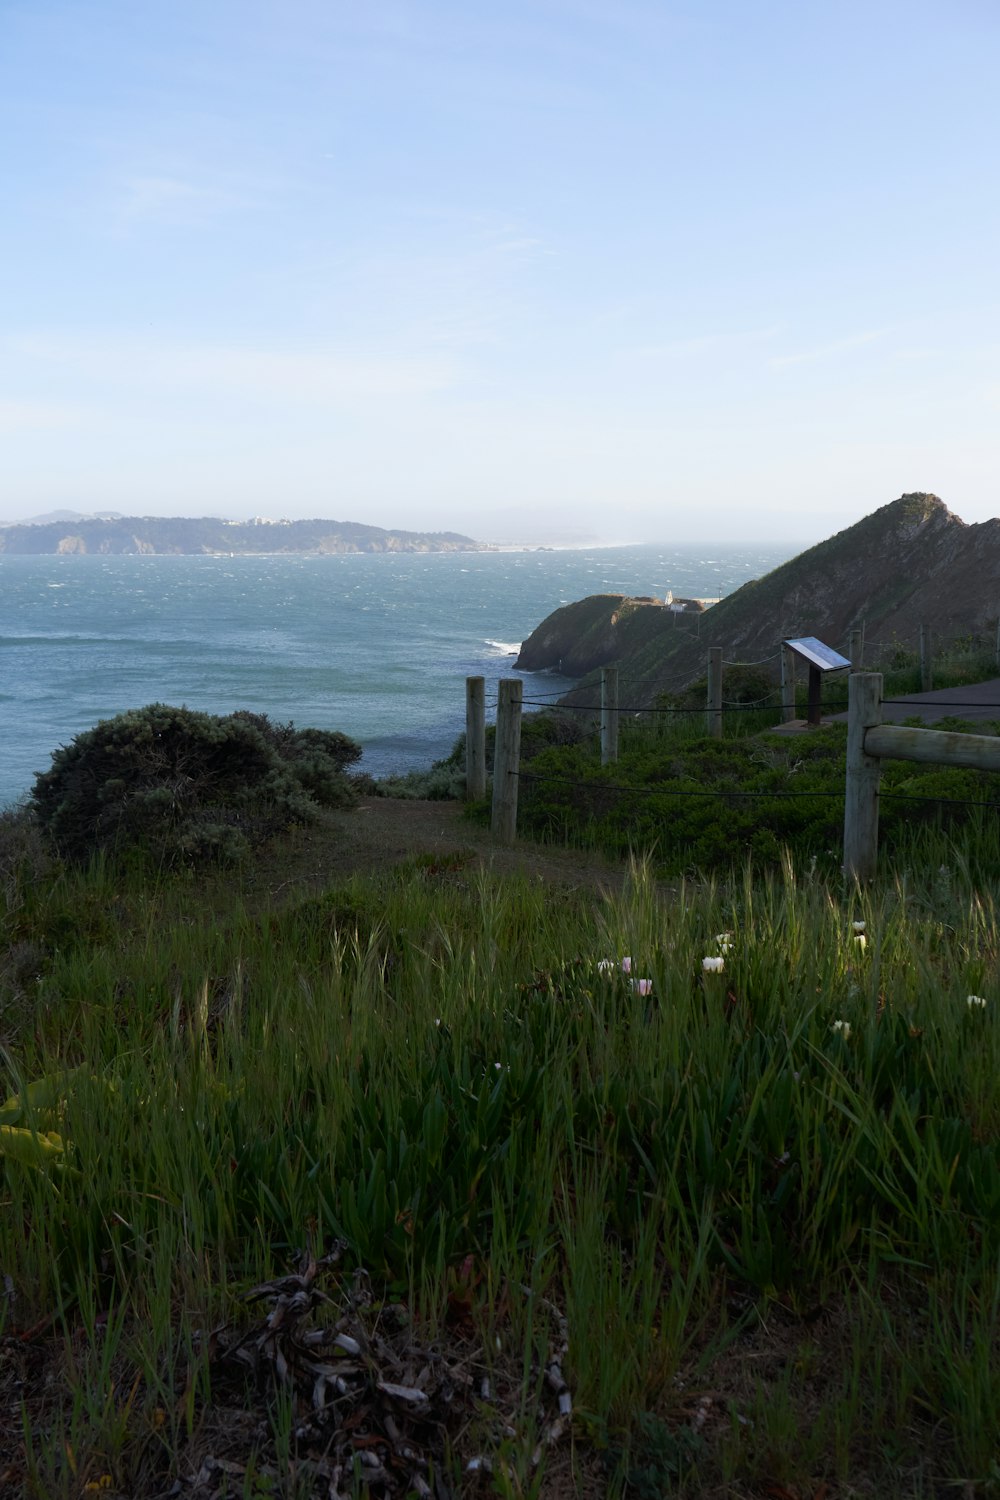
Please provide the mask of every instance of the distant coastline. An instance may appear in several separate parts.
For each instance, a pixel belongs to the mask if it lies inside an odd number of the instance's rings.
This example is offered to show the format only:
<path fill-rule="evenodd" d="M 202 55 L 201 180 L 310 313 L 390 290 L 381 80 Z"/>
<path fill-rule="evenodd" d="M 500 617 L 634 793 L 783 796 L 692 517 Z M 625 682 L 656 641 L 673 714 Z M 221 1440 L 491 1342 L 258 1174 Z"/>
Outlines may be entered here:
<path fill-rule="evenodd" d="M 260 556 L 304 555 L 333 556 L 349 554 L 477 553 L 487 549 L 478 541 L 461 533 L 391 530 L 355 522 L 324 519 L 274 521 L 259 517 L 243 522 L 215 518 L 99 516 L 60 515 L 56 517 L 0 526 L 0 554 L 40 556 L 104 555 Z"/>

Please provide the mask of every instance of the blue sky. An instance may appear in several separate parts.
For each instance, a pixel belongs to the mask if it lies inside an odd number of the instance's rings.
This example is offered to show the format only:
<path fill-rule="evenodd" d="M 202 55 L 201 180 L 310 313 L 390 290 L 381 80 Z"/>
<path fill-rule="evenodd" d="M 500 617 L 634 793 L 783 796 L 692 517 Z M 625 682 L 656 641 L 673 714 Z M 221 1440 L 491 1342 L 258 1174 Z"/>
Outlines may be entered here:
<path fill-rule="evenodd" d="M 460 529 L 485 539 L 816 540 L 909 490 L 932 490 L 968 522 L 1000 513 L 1000 9 L 993 0 L 700 0 L 421 0 L 0 0 L 0 521 L 66 508 L 148 514 L 327 516 L 393 526 Z"/>

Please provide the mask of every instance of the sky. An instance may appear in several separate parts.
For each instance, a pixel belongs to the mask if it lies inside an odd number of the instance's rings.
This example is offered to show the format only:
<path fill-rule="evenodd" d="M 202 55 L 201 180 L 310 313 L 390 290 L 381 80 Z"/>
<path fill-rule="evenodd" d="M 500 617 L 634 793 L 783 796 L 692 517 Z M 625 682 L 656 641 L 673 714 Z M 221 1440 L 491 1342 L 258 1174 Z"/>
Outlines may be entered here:
<path fill-rule="evenodd" d="M 1000 514 L 1000 4 L 988 0 L 276 0 L 0 0 L 0 523 L 63 509 L 149 515 L 328 517 L 391 527 L 459 530 L 488 541 L 817 541 L 910 490 L 933 491 L 969 523 Z"/>

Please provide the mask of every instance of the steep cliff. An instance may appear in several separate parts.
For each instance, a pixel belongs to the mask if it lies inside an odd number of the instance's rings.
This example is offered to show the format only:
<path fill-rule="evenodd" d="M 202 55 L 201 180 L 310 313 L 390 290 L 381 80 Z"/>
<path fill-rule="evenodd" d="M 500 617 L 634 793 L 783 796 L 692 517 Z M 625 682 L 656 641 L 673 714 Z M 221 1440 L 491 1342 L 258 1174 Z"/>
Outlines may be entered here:
<path fill-rule="evenodd" d="M 659 601 L 651 598 L 634 598 L 613 594 L 594 595 L 563 607 L 547 618 L 522 645 L 514 668 L 531 671 L 551 667 L 568 676 L 581 676 L 594 669 L 631 654 L 659 638 L 660 632 L 670 627 L 676 616 Z"/>
<path fill-rule="evenodd" d="M 867 642 L 899 640 L 913 646 L 921 622 L 942 639 L 995 629 L 1000 609 L 1000 518 L 969 526 L 951 512 L 936 495 L 909 493 L 732 594 L 694 620 L 617 596 L 596 596 L 556 611 L 525 642 L 516 665 L 524 668 L 559 667 L 572 674 L 618 661 L 623 688 L 632 702 L 647 702 L 660 690 L 677 687 L 704 673 L 708 647 L 721 646 L 727 658 L 754 659 L 770 656 L 788 636 L 813 635 L 846 652 L 850 630 L 863 626 Z M 578 621 L 587 627 L 579 643 L 575 633 Z"/>

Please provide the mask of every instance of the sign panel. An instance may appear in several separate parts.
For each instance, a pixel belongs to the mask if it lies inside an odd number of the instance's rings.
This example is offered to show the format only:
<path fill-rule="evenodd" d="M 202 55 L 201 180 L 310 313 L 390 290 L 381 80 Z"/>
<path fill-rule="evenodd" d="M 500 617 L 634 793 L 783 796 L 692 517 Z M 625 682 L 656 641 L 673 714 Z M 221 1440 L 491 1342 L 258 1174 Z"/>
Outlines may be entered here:
<path fill-rule="evenodd" d="M 783 643 L 813 666 L 823 671 L 838 670 L 851 667 L 851 662 L 815 637 L 805 637 L 794 639 L 788 639 Z"/>

